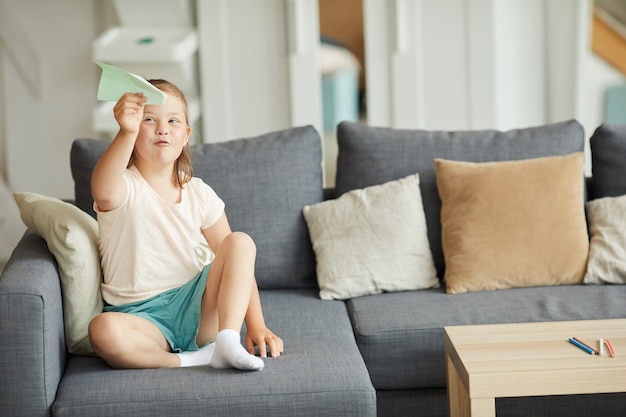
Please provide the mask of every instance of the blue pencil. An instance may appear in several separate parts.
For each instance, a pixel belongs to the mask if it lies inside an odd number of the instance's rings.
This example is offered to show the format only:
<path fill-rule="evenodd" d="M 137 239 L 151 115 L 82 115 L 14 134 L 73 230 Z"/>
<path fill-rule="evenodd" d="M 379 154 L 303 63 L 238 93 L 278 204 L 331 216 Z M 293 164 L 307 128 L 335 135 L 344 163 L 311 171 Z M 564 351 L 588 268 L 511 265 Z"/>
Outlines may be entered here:
<path fill-rule="evenodd" d="M 574 345 L 578 347 L 588 353 L 592 355 L 596 354 L 595 353 L 593 350 L 582 344 L 576 340 L 572 338 L 569 338 L 568 341 Z"/>

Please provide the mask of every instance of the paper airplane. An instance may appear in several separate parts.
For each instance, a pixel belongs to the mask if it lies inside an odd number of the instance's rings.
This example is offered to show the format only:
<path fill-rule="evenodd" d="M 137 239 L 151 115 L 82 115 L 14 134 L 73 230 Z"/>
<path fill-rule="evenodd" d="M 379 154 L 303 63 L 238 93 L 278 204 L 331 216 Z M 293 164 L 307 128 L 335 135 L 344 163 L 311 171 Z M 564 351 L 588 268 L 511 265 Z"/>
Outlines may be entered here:
<path fill-rule="evenodd" d="M 128 92 L 133 93 L 143 93 L 147 100 L 144 104 L 163 104 L 167 96 L 164 92 L 160 90 L 141 77 L 121 69 L 112 65 L 100 62 L 95 63 L 102 68 L 102 73 L 97 94 L 97 99 L 103 101 L 116 101 L 120 99 L 122 95 Z"/>

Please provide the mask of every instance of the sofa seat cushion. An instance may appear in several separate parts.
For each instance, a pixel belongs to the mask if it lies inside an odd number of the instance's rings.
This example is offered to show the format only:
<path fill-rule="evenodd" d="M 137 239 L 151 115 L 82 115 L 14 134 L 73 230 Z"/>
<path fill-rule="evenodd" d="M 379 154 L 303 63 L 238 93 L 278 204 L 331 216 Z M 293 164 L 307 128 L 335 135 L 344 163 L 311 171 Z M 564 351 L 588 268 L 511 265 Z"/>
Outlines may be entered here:
<path fill-rule="evenodd" d="M 86 357 L 71 357 L 54 405 L 54 415 L 59 416 L 153 416 L 157 415 L 184 416 L 214 415 L 221 416 L 316 416 L 321 415 L 376 416 L 376 396 L 366 368 L 355 342 L 344 302 L 320 300 L 315 290 L 268 290 L 260 291 L 266 322 L 285 341 L 285 352 L 280 358 L 265 359 L 265 369 L 259 372 L 244 372 L 233 370 L 218 370 L 208 367 L 136 370 L 114 370 L 98 359 Z"/>
<path fill-rule="evenodd" d="M 454 325 L 607 319 L 626 317 L 626 286 L 604 286 L 571 285 L 567 286 L 532 287 L 493 291 L 473 292 L 452 295 L 446 294 L 444 288 L 398 293 L 390 293 L 356 298 L 349 301 L 348 306 L 358 344 L 376 389 L 404 389 L 445 387 L 445 370 L 443 336 L 443 327 Z"/>
<path fill-rule="evenodd" d="M 336 192 L 338 196 L 348 191 L 399 179 L 415 173 L 419 173 L 421 190 L 431 250 L 439 278 L 444 277 L 444 257 L 442 252 L 440 215 L 441 203 L 438 195 L 434 162 L 435 158 L 474 162 L 515 160 L 562 155 L 583 151 L 584 143 L 584 130 L 578 121 L 571 121 L 507 131 L 486 130 L 482 131 L 440 131 L 410 130 L 376 127 L 350 122 L 343 122 L 337 127 L 338 157 L 336 181 Z"/>

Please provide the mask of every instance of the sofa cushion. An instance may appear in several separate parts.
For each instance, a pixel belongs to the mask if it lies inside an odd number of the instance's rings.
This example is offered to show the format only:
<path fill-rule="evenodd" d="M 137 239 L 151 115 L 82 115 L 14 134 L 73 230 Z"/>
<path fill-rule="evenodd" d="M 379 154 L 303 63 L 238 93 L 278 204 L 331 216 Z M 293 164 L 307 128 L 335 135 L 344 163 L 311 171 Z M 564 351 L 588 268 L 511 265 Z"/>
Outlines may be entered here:
<path fill-rule="evenodd" d="M 100 287 L 102 276 L 98 246 L 98 226 L 94 219 L 73 205 L 57 199 L 33 193 L 17 193 L 13 194 L 20 210 L 21 217 L 27 227 L 44 238 L 50 251 L 57 261 L 63 297 L 63 310 L 66 347 L 70 353 L 91 355 L 95 354 L 91 346 L 88 335 L 88 327 L 90 320 L 103 311 L 103 303 Z"/>
<path fill-rule="evenodd" d="M 561 155 L 583 151 L 584 141 L 583 127 L 576 121 L 571 121 L 507 131 L 486 130 L 482 131 L 460 131 L 450 132 L 440 131 L 406 130 L 374 127 L 352 122 L 343 122 L 338 127 L 338 157 L 336 187 L 336 194 L 340 195 L 349 190 L 362 188 L 401 178 L 414 173 L 419 173 L 422 199 L 424 206 L 431 249 L 439 278 L 444 276 L 444 260 L 441 244 L 440 214 L 441 204 L 437 193 L 434 163 L 435 158 L 477 162 L 512 160 Z"/>
<path fill-rule="evenodd" d="M 590 244 L 589 257 L 584 282 L 590 284 L 601 284 L 605 283 L 626 284 L 626 232 L 626 194 L 618 197 L 605 197 L 596 199 L 587 203 L 587 208 L 590 236 Z"/>
<path fill-rule="evenodd" d="M 317 287 L 315 272 L 315 256 L 311 246 L 307 227 L 302 212 L 303 206 L 323 201 L 323 184 L 321 139 L 316 130 L 311 126 L 270 133 L 258 137 L 211 144 L 194 145 L 192 157 L 195 175 L 204 179 L 226 203 L 226 212 L 233 230 L 246 231 L 255 240 L 257 248 L 256 278 L 260 288 L 307 288 Z"/>
<path fill-rule="evenodd" d="M 427 237 L 425 220 L 419 185 L 419 175 L 415 174 L 402 179 L 345 193 L 339 198 L 304 207 L 303 211 L 310 233 L 317 262 L 317 277 L 321 299 L 344 299 L 389 291 L 414 290 L 439 286 Z"/>
<path fill-rule="evenodd" d="M 358 346 L 364 358 L 375 388 L 381 390 L 445 387 L 445 368 L 443 338 L 443 326 L 459 325 L 605 319 L 626 317 L 626 285 L 566 285 L 561 286 L 516 288 L 497 291 L 470 292 L 453 295 L 446 294 L 444 288 L 407 292 L 389 293 L 355 298 L 347 302 Z"/>
<path fill-rule="evenodd" d="M 442 242 L 446 265 L 445 280 L 447 293 L 455 293 L 532 286 L 581 283 L 585 273 L 589 242 L 584 206 L 583 152 L 578 152 L 565 156 L 547 157 L 513 161 L 479 163 L 452 161 L 440 159 L 435 160 L 437 183 L 442 202 L 441 220 L 442 226 Z"/>
<path fill-rule="evenodd" d="M 314 289 L 302 290 L 261 290 L 261 299 L 266 320 L 271 327 L 285 341 L 285 352 L 278 358 L 266 358 L 264 371 L 247 373 L 234 370 L 218 370 L 206 366 L 169 369 L 113 370 L 98 358 L 72 357 L 58 391 L 54 408 L 56 415 L 71 416 L 196 416 L 205 415 L 228 416 L 376 416 L 376 395 L 363 360 L 355 343 L 350 322 L 343 301 L 321 301 Z"/>
<path fill-rule="evenodd" d="M 590 144 L 592 163 L 592 179 L 593 193 L 595 198 L 617 196 L 626 194 L 626 165 L 624 162 L 624 155 L 626 155 L 626 125 L 622 124 L 603 124 L 595 130 L 590 139 Z"/>
<path fill-rule="evenodd" d="M 75 205 L 96 219 L 96 214 L 93 208 L 93 199 L 91 191 L 91 178 L 94 167 L 107 148 L 110 142 L 105 140 L 85 139 L 77 139 L 73 141 L 70 151 L 70 165 L 72 176 L 74 181 Z"/>
<path fill-rule="evenodd" d="M 301 211 L 303 206 L 319 202 L 323 200 L 321 139 L 313 127 L 301 127 L 266 134 L 256 137 L 209 144 L 197 144 L 192 147 L 192 162 L 195 176 L 199 177 L 209 184 L 226 203 L 226 212 L 232 229 L 247 232 L 255 240 L 257 248 L 256 278 L 260 288 L 311 288 L 317 286 L 315 275 L 315 258 L 310 242 L 307 228 Z M 75 182 L 76 202 L 79 207 L 93 214 L 90 186 L 91 173 L 96 162 L 108 146 L 108 142 L 90 139 L 77 139 L 72 146 L 71 159 L 72 174 Z"/>

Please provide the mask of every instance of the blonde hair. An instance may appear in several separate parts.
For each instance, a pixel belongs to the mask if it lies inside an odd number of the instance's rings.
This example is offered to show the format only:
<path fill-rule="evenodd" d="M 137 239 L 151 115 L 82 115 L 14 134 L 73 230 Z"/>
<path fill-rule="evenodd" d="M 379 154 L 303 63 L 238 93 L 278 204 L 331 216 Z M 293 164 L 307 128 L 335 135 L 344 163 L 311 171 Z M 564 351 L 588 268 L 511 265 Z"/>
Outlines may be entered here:
<path fill-rule="evenodd" d="M 181 153 L 175 162 L 172 177 L 173 184 L 180 188 L 192 179 L 193 175 L 193 170 L 191 160 L 191 148 L 188 141 L 187 143 L 183 148 Z M 162 79 L 149 79 L 148 82 L 158 88 L 158 89 L 178 98 L 182 102 L 185 120 L 188 127 L 189 125 L 188 105 L 184 94 L 177 86 L 170 82 Z M 134 161 L 134 151 L 129 161 L 128 166 L 132 165 Z"/>

